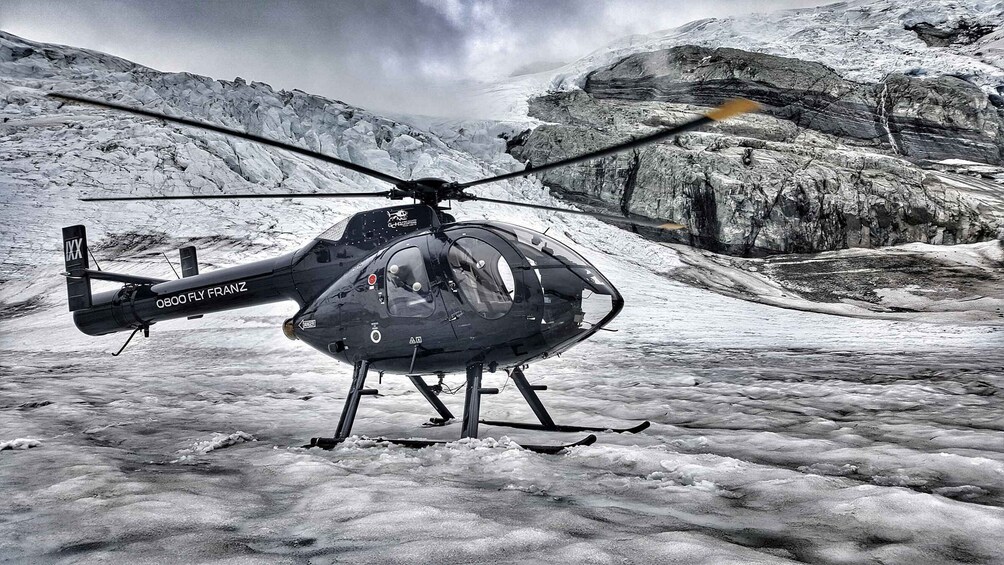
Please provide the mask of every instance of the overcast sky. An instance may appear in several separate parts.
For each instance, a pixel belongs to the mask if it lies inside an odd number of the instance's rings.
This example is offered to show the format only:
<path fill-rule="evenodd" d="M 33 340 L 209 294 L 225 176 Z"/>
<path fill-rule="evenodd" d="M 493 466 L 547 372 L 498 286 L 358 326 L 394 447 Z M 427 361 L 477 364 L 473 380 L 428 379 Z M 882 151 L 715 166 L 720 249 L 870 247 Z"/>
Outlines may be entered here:
<path fill-rule="evenodd" d="M 33 40 L 66 44 L 103 51 L 164 71 L 186 71 L 223 79 L 241 78 L 266 82 L 277 88 L 296 88 L 376 110 L 416 113 L 449 114 L 451 101 L 443 86 L 455 80 L 483 80 L 559 62 L 572 61 L 620 37 L 671 28 L 696 19 L 823 4 L 825 0 L 497 0 L 386 0 L 269 2 L 248 0 L 130 1 L 95 1 L 0 0 L 0 29 Z"/>

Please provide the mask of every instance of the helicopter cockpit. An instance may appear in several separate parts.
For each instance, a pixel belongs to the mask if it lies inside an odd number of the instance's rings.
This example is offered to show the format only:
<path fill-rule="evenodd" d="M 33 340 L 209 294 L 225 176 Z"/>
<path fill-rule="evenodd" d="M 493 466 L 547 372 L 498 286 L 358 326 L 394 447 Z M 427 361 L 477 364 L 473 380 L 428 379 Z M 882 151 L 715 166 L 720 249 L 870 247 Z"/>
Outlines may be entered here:
<path fill-rule="evenodd" d="M 340 276 L 361 258 L 389 242 L 408 234 L 438 226 L 442 215 L 432 208 L 424 205 L 407 205 L 376 210 L 359 212 L 341 220 L 318 235 L 311 243 L 297 251 L 292 259 L 294 283 L 303 304 L 308 304 L 327 288 L 332 279 Z"/>
<path fill-rule="evenodd" d="M 498 250 L 482 240 L 471 237 L 462 237 L 454 242 L 448 250 L 448 261 L 454 282 L 466 300 L 481 317 L 490 320 L 501 318 L 510 310 L 515 296 L 515 283 L 512 270 L 505 258 Z"/>
<path fill-rule="evenodd" d="M 511 366 L 560 353 L 597 331 L 619 312 L 624 302 L 616 289 L 591 263 L 557 239 L 521 227 L 495 222 L 460 222 L 404 238 L 355 265 L 302 314 L 314 328 L 334 327 L 339 340 L 324 342 L 322 348 L 351 362 L 358 357 L 370 360 L 378 370 L 420 372 L 430 367 L 462 369 L 474 359 L 482 359 L 487 365 Z M 304 328 L 296 333 L 306 340 L 314 339 L 314 331 Z"/>
<path fill-rule="evenodd" d="M 539 288 L 542 295 L 540 330 L 549 346 L 564 349 L 591 334 L 615 316 L 623 306 L 623 300 L 619 293 L 607 279 L 582 256 L 552 237 L 517 226 L 492 222 L 488 227 L 503 237 L 519 251 L 529 265 L 526 270 L 531 276 L 524 277 L 524 283 L 535 288 Z"/>

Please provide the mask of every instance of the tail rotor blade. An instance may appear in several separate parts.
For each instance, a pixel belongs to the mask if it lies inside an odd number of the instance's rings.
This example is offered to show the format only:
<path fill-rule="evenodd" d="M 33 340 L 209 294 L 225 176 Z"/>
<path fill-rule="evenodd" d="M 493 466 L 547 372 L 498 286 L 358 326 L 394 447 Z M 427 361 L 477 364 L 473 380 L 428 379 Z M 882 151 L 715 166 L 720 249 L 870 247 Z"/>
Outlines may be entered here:
<path fill-rule="evenodd" d="M 578 210 L 527 203 L 507 201 L 471 195 L 464 195 L 464 201 L 479 201 L 542 210 L 579 215 L 583 215 L 605 220 L 656 228 L 664 230 L 675 230 L 686 229 L 685 225 L 674 223 L 648 219 L 644 218 L 635 218 Z"/>
<path fill-rule="evenodd" d="M 721 121 L 744 113 L 756 111 L 759 107 L 758 103 L 744 99 L 736 99 L 729 101 L 698 118 L 652 134 L 635 138 L 622 143 L 595 151 L 536 166 L 528 167 L 522 171 L 518 171 L 459 184 L 457 188 L 462 190 L 473 186 L 525 176 L 618 153 L 649 144 L 693 130 L 716 121 Z"/>
<path fill-rule="evenodd" d="M 405 180 L 341 159 L 286 143 L 225 127 L 190 119 L 170 116 L 147 110 L 89 98 L 60 93 L 49 93 L 48 96 L 66 101 L 86 104 L 125 112 L 228 135 L 313 158 L 334 165 L 398 186 L 405 184 Z"/>

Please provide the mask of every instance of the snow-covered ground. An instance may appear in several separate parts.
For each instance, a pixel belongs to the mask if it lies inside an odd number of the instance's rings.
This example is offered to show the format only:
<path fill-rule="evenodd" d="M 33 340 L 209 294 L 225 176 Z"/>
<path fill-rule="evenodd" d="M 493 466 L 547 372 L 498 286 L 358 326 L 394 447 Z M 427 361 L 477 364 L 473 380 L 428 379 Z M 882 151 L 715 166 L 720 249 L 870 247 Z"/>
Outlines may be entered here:
<path fill-rule="evenodd" d="M 553 457 L 477 442 L 415 450 L 353 442 L 329 452 L 299 448 L 310 436 L 332 433 L 348 382 L 348 369 L 279 334 L 278 322 L 292 309 L 278 306 L 155 327 L 151 338 L 134 344 L 118 359 L 108 355 L 122 337 L 82 341 L 58 310 L 5 321 L 2 335 L 0 439 L 34 438 L 42 444 L 26 451 L 0 451 L 5 503 L 0 512 L 0 555 L 14 561 L 46 560 L 191 561 L 433 562 L 744 563 L 803 561 L 818 563 L 1004 562 L 1004 448 L 1001 415 L 1004 404 L 1004 333 L 1001 328 L 866 320 L 793 311 L 749 303 L 668 281 L 651 268 L 596 254 L 598 265 L 629 298 L 614 330 L 528 371 L 530 380 L 550 386 L 544 397 L 559 422 L 571 423 L 652 420 L 652 428 L 634 437 L 600 433 L 600 442 Z M 355 429 L 360 434 L 455 438 L 459 425 L 424 430 L 418 425 L 434 414 L 404 378 L 387 376 L 378 387 L 384 396 L 364 400 Z M 532 419 L 512 383 L 484 404 L 485 417 Z M 576 439 L 576 434 L 544 434 L 483 427 L 483 436 L 540 442 Z M 488 375 L 486 386 L 504 386 L 504 375 Z M 445 400 L 459 414 L 460 396 Z"/>
<path fill-rule="evenodd" d="M 471 203 L 455 211 L 463 219 L 490 217 L 547 232 L 581 250 L 625 295 L 628 305 L 610 328 L 558 358 L 529 368 L 529 380 L 550 387 L 543 397 L 559 423 L 653 421 L 653 427 L 633 437 L 602 433 L 597 444 L 550 456 L 521 451 L 502 437 L 537 443 L 578 439 L 576 434 L 547 434 L 483 427 L 485 439 L 417 450 L 354 441 L 330 451 L 300 449 L 311 436 L 332 434 L 348 384 L 349 368 L 281 335 L 280 323 L 296 309 L 289 303 L 159 324 L 113 359 L 125 335 L 91 338 L 75 331 L 65 305 L 58 227 L 83 220 L 103 269 L 172 276 L 161 255 L 194 240 L 206 269 L 286 252 L 366 204 L 361 202 L 157 203 L 99 206 L 77 202 L 81 194 L 379 189 L 381 185 L 282 153 L 82 106 L 59 106 L 41 96 L 53 87 L 92 93 L 125 92 L 131 101 L 185 111 L 306 144 L 397 174 L 468 179 L 515 166 L 497 136 L 513 128 L 488 122 L 459 125 L 416 119 L 406 125 L 339 104 L 267 88 L 136 69 L 102 55 L 49 46 L 44 56 L 0 66 L 0 206 L 0 247 L 5 249 L 0 297 L 0 443 L 0 560 L 14 562 L 273 562 L 882 563 L 1004 562 L 1004 330 L 1000 324 L 938 323 L 833 316 L 743 301 L 679 282 L 673 273 L 684 265 L 677 252 L 598 221 Z M 362 435 L 457 438 L 460 426 L 420 429 L 432 410 L 404 378 L 388 375 L 363 402 L 354 430 Z M 532 416 L 512 384 L 496 373 L 484 384 L 505 389 L 484 401 L 485 418 L 530 420 Z M 483 186 L 481 196 L 554 203 L 535 180 Z M 461 397 L 445 397 L 459 414 Z M 279 99 L 289 95 L 297 113 Z"/>
<path fill-rule="evenodd" d="M 967 245 L 939 246 L 917 243 L 873 249 L 851 249 L 813 254 L 778 255 L 763 259 L 750 259 L 727 256 L 679 245 L 671 245 L 687 266 L 671 271 L 671 278 L 728 295 L 781 307 L 848 316 L 920 321 L 932 323 L 961 322 L 1004 326 L 1004 244 L 995 240 Z"/>

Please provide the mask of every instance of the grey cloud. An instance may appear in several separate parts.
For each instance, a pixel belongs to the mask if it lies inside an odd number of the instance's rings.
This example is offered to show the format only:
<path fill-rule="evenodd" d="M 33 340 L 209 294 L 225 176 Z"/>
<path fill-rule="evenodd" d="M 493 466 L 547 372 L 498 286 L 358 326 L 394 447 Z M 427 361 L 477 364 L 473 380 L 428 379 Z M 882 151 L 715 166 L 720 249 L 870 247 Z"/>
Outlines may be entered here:
<path fill-rule="evenodd" d="M 162 3 L 146 2 L 4 0 L 0 10 L 0 29 L 33 39 L 102 50 L 164 71 L 185 71 L 228 79 L 237 76 L 269 83 L 278 88 L 296 88 L 378 110 L 408 113 L 452 113 L 459 107 L 454 81 L 481 80 L 572 61 L 622 36 L 673 27 L 694 19 L 819 4 L 822 0 L 722 0 L 702 3 L 647 0 L 400 0 L 267 2 L 263 1 L 211 2 L 188 0 Z"/>

